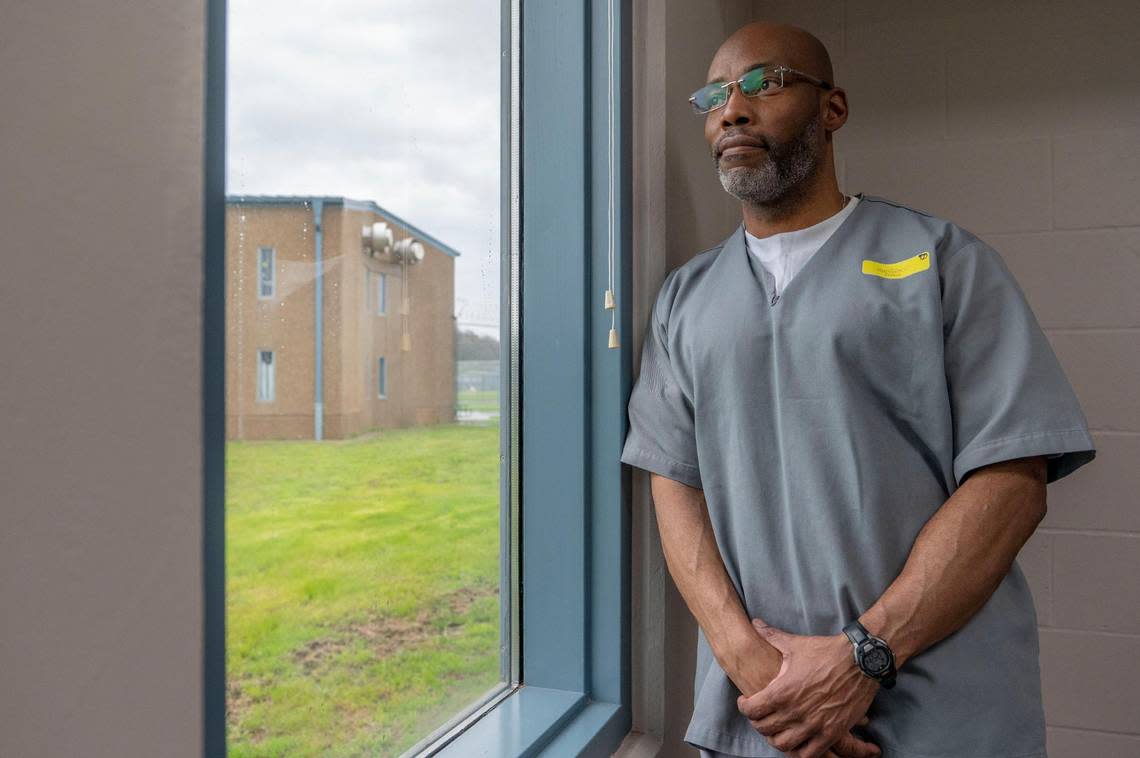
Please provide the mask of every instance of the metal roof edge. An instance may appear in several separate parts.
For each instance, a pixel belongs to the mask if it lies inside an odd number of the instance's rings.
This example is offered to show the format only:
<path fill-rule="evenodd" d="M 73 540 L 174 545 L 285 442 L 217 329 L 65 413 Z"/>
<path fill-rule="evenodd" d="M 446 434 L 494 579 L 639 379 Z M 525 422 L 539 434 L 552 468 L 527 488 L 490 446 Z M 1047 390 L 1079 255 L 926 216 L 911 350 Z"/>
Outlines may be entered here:
<path fill-rule="evenodd" d="M 375 213 L 410 231 L 416 237 L 430 243 L 451 257 L 459 257 L 461 253 L 438 239 L 371 200 L 357 200 L 340 196 L 263 195 L 234 195 L 226 194 L 226 204 L 305 204 L 320 200 L 327 205 L 342 205 L 347 210 L 366 211 Z"/>

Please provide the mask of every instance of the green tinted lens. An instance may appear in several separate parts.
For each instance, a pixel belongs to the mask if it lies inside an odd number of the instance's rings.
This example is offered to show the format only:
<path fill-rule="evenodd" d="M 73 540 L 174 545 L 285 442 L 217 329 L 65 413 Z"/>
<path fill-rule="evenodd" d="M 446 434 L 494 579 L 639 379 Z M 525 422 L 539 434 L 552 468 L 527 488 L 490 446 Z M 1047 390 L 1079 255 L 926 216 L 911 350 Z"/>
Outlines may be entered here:
<path fill-rule="evenodd" d="M 778 74 L 771 74 L 765 67 L 760 67 L 749 72 L 743 77 L 740 84 L 742 93 L 749 96 L 755 95 L 761 92 L 767 91 L 775 89 L 779 86 L 779 78 Z"/>
<path fill-rule="evenodd" d="M 725 91 L 723 87 L 717 83 L 707 85 L 694 93 L 694 104 L 699 111 L 706 111 L 719 107 L 725 103 Z"/>

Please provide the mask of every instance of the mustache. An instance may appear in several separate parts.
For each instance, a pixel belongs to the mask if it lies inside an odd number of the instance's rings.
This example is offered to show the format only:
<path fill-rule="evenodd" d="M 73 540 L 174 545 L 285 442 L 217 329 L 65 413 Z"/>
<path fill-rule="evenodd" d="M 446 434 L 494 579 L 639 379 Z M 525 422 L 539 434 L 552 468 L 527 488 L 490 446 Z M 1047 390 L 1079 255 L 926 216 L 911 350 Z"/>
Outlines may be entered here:
<path fill-rule="evenodd" d="M 725 142 L 731 137 L 739 135 L 726 135 L 715 146 L 710 149 L 713 158 L 719 160 L 723 151 L 719 146 Z M 758 143 L 766 152 L 771 152 L 771 143 L 764 137 L 758 136 L 746 135 L 751 139 Z"/>
<path fill-rule="evenodd" d="M 720 145 L 724 145 L 727 141 L 736 137 L 743 137 L 755 142 L 758 142 L 759 146 L 765 149 L 771 148 L 771 142 L 765 137 L 758 135 L 749 135 L 743 132 L 736 132 L 735 135 L 725 135 L 720 138 L 712 149 L 712 154 L 717 155 L 725 151 Z"/>
<path fill-rule="evenodd" d="M 710 155 L 716 165 L 719 165 L 722 158 L 722 153 L 713 148 L 714 149 L 710 149 Z M 775 155 L 770 145 L 764 143 L 763 148 L 767 157 L 770 159 L 778 158 L 778 155 Z"/>

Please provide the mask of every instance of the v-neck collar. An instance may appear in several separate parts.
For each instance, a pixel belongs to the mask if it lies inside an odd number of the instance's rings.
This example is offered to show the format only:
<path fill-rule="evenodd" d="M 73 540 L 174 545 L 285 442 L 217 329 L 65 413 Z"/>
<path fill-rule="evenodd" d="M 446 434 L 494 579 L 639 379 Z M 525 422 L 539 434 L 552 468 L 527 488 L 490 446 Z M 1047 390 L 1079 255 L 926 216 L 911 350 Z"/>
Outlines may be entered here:
<path fill-rule="evenodd" d="M 743 220 L 726 242 L 722 254 L 727 254 L 732 261 L 744 261 L 749 268 L 753 279 L 760 288 L 770 308 L 775 308 L 790 295 L 794 295 L 799 282 L 808 275 L 812 274 L 814 268 L 825 265 L 819 261 L 827 259 L 839 245 L 839 238 L 859 215 L 866 202 L 866 195 L 861 192 L 854 195 L 860 199 L 853 210 L 844 218 L 818 250 L 812 254 L 803 266 L 784 287 L 784 291 L 773 297 L 772 287 L 768 282 L 769 275 L 763 267 L 748 250 L 745 234 L 746 228 Z"/>

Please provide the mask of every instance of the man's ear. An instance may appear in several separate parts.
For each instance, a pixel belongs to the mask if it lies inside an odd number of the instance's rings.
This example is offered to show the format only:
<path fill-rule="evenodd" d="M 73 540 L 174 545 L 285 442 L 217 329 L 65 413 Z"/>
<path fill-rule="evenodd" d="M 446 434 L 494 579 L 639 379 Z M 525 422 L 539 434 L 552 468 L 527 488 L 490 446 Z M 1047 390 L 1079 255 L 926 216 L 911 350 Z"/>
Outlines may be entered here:
<path fill-rule="evenodd" d="M 833 87 L 833 89 L 825 91 L 827 96 L 824 105 L 824 127 L 829 132 L 834 132 L 841 128 L 846 122 L 848 114 L 846 91 L 840 87 Z"/>

